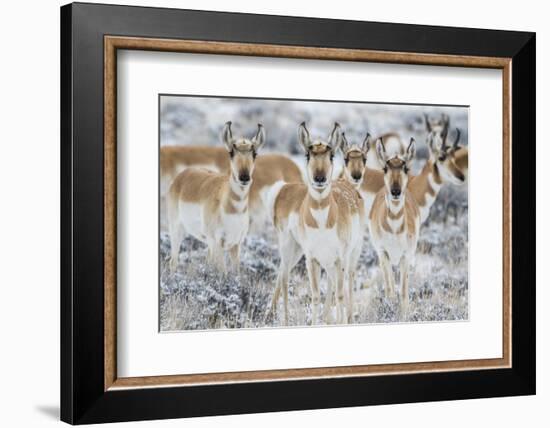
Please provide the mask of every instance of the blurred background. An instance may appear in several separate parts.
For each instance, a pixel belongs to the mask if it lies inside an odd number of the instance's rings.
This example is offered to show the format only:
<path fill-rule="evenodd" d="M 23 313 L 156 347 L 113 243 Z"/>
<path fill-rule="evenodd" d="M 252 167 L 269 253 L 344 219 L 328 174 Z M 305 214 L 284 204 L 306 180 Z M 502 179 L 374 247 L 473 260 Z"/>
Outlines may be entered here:
<path fill-rule="evenodd" d="M 435 118 L 444 113 L 449 114 L 451 121 L 451 138 L 454 134 L 454 128 L 459 128 L 461 132 L 461 144 L 468 145 L 468 107 L 454 107 L 342 102 L 314 101 L 272 100 L 241 98 L 222 98 L 175 96 L 161 96 L 160 107 L 160 145 L 216 145 L 221 143 L 219 136 L 224 123 L 231 120 L 234 134 L 253 136 L 258 123 L 262 123 L 267 130 L 267 143 L 262 150 L 274 152 L 282 152 L 292 156 L 304 154 L 297 141 L 297 130 L 300 123 L 305 121 L 311 134 L 326 137 L 331 130 L 335 121 L 340 123 L 349 142 L 362 142 L 368 131 L 373 137 L 389 132 L 399 132 L 404 141 L 408 141 L 413 136 L 417 142 L 417 158 L 421 160 L 427 158 L 425 114 Z"/>

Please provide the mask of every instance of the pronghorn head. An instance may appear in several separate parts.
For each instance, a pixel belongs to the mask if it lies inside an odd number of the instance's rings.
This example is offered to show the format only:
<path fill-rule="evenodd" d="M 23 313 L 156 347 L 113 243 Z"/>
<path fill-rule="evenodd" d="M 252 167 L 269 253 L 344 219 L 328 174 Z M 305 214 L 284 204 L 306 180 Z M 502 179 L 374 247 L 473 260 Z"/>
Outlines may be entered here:
<path fill-rule="evenodd" d="M 453 184 L 458 185 L 462 184 L 466 179 L 465 173 L 467 173 L 467 165 L 463 168 L 459 163 L 459 159 L 464 149 L 459 144 L 461 132 L 457 127 L 455 139 L 451 145 L 449 145 L 446 139 L 441 150 L 438 152 L 436 160 L 443 178 Z"/>
<path fill-rule="evenodd" d="M 367 154 L 369 150 L 371 137 L 367 132 L 367 134 L 361 145 L 357 144 L 349 144 L 344 133 L 342 133 L 342 141 L 341 148 L 344 159 L 344 173 L 347 180 L 354 185 L 358 186 L 362 184 L 367 158 Z"/>
<path fill-rule="evenodd" d="M 408 183 L 410 164 L 414 157 L 416 151 L 414 138 L 411 138 L 410 142 L 406 150 L 401 149 L 400 152 L 396 153 L 390 157 L 387 153 L 382 139 L 378 139 L 376 143 L 376 150 L 379 163 L 384 173 L 384 179 L 387 198 L 395 204 L 400 204 L 403 200 L 403 196 Z"/>
<path fill-rule="evenodd" d="M 425 114 L 426 123 L 428 132 L 427 143 L 429 148 L 432 161 L 436 163 L 444 179 L 454 184 L 462 184 L 465 180 L 465 171 L 458 166 L 456 160 L 456 154 L 462 146 L 459 145 L 460 135 L 460 130 L 456 128 L 456 135 L 453 142 L 449 145 L 448 141 L 450 121 L 448 115 L 442 115 L 440 119 L 435 121 L 431 120 Z"/>
<path fill-rule="evenodd" d="M 259 123 L 256 135 L 250 139 L 242 137 L 240 138 L 234 138 L 231 129 L 231 122 L 227 122 L 224 126 L 222 133 L 222 140 L 228 150 L 230 158 L 231 173 L 236 182 L 244 186 L 250 184 L 257 152 L 264 143 L 266 138 L 265 128 Z"/>
<path fill-rule="evenodd" d="M 340 146 L 342 139 L 342 132 L 339 124 L 335 122 L 334 127 L 327 140 L 319 139 L 312 139 L 306 126 L 304 121 L 299 127 L 298 138 L 306 153 L 307 164 L 306 167 L 309 185 L 314 189 L 321 192 L 329 186 L 332 178 L 334 154 Z"/>
<path fill-rule="evenodd" d="M 434 151 L 438 151 L 444 146 L 448 133 L 450 123 L 450 119 L 448 115 L 442 114 L 438 119 L 429 118 L 427 114 L 424 114 L 426 125 L 427 131 L 430 137 L 428 141 L 430 150 Z"/>

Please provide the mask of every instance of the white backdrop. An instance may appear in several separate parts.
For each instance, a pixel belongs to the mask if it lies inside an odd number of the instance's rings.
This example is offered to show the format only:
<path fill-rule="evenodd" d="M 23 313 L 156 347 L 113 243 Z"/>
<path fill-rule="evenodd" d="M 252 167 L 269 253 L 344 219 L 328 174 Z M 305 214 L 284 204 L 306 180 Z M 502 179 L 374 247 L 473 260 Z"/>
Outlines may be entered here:
<path fill-rule="evenodd" d="M 0 179 L 3 198 L 0 231 L 1 271 L 0 316 L 2 339 L 0 372 L 2 376 L 2 425 L 27 427 L 58 426 L 59 384 L 59 38 L 59 7 L 63 2 L 56 0 L 24 2 L 4 2 L 0 10 L 0 29 L 3 45 L 0 85 L 0 139 L 2 146 L 0 161 Z M 253 427 L 363 425 L 384 426 L 390 421 L 392 426 L 461 428 L 486 424 L 503 428 L 526 425 L 541 426 L 548 421 L 547 405 L 550 400 L 550 370 L 545 362 L 549 360 L 550 316 L 543 303 L 550 300 L 550 274 L 538 270 L 538 396 L 524 397 L 325 410 L 137 423 L 131 423 L 123 426 L 226 427 Z M 543 130 L 550 113 L 548 106 L 550 68 L 548 62 L 550 34 L 543 2 L 531 0 L 509 3 L 482 2 L 471 0 L 445 5 L 438 0 L 412 2 L 405 0 L 363 3 L 352 0 L 333 2 L 299 2 L 288 0 L 261 3 L 242 0 L 150 0 L 138 1 L 124 0 L 126 4 L 133 4 L 367 20 L 537 31 L 537 76 L 544 76 L 538 81 L 537 114 L 539 130 Z M 537 131 L 538 219 L 538 265 L 542 267 L 549 257 L 550 228 L 541 220 L 550 218 L 550 204 L 542 197 L 549 192 L 543 184 L 550 183 L 550 169 L 544 166 L 550 154 L 550 147 Z"/>
<path fill-rule="evenodd" d="M 123 377 L 256 370 L 492 358 L 502 357 L 502 263 L 499 259 L 486 263 L 486 254 L 502 254 L 502 74 L 500 70 L 288 59 L 256 58 L 134 51 L 121 51 L 118 56 L 117 130 L 118 162 L 118 221 L 117 232 L 118 374 Z M 460 322 L 414 323 L 342 326 L 325 328 L 250 329 L 158 334 L 158 93 L 230 96 L 245 96 L 314 99 L 469 105 L 469 236 L 469 320 Z M 495 159 L 491 168 L 483 168 L 484 159 Z M 220 67 L 224 69 L 224 79 L 218 79 Z M 328 80 L 339 85 L 325 85 Z"/>

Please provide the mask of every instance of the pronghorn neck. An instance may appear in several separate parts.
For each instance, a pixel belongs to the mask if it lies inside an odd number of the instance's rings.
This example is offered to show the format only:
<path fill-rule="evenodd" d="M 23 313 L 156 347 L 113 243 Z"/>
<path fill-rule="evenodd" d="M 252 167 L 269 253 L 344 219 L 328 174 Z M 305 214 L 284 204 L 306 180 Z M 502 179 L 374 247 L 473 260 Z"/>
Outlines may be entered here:
<path fill-rule="evenodd" d="M 330 214 L 332 197 L 331 192 L 331 186 L 330 184 L 321 192 L 309 187 L 308 194 L 305 200 L 305 210 L 303 213 L 306 226 L 307 225 L 314 228 L 329 228 L 333 227 L 333 223 L 329 214 Z"/>
<path fill-rule="evenodd" d="M 399 233 L 403 232 L 404 228 L 405 195 L 396 203 L 389 199 L 388 195 L 386 195 L 386 205 L 387 209 L 385 218 L 383 222 L 383 227 L 387 232 L 394 233 Z"/>
<path fill-rule="evenodd" d="M 349 185 L 353 187 L 356 191 L 360 190 L 363 184 L 364 180 L 364 175 L 363 178 L 360 182 L 356 183 L 349 175 L 347 171 L 346 171 L 340 179 L 347 183 Z"/>
<path fill-rule="evenodd" d="M 234 178 L 232 173 L 230 173 L 228 184 L 228 190 L 225 194 L 225 199 L 223 202 L 225 212 L 233 214 L 238 213 L 244 213 L 248 206 L 248 197 L 251 185 L 250 183 L 246 185 L 242 185 Z"/>
<path fill-rule="evenodd" d="M 318 190 L 314 188 L 310 185 L 308 185 L 308 195 L 312 203 L 320 203 L 326 199 L 330 196 L 332 184 L 329 182 L 326 188 L 325 188 L 321 191 Z"/>
<path fill-rule="evenodd" d="M 386 200 L 387 212 L 389 217 L 391 216 L 395 217 L 401 214 L 402 214 L 404 205 L 405 203 L 405 195 L 398 200 L 399 201 L 394 201 L 387 192 L 386 194 Z"/>
<path fill-rule="evenodd" d="M 442 178 L 437 163 L 434 159 L 430 158 L 424 168 L 428 167 L 430 173 L 435 183 L 440 186 L 442 183 Z"/>
<path fill-rule="evenodd" d="M 431 196 L 435 198 L 441 189 L 442 181 L 441 172 L 440 174 L 439 168 L 435 160 L 431 157 L 430 157 L 423 168 L 420 175 L 422 179 L 423 191 L 425 195 L 429 194 Z"/>

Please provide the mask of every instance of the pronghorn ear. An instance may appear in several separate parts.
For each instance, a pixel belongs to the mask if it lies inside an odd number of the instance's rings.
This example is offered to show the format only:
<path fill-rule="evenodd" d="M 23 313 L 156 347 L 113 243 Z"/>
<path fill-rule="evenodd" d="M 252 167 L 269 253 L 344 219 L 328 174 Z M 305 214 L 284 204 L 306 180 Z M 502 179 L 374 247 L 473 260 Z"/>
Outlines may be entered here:
<path fill-rule="evenodd" d="M 381 166 L 385 168 L 387 160 L 387 155 L 384 144 L 383 143 L 381 138 L 378 138 L 376 142 L 376 148 L 377 158 Z"/>
<path fill-rule="evenodd" d="M 221 136 L 222 140 L 226 147 L 230 153 L 233 149 L 233 138 L 231 128 L 231 121 L 227 121 L 229 122 L 226 122 L 223 128 Z"/>
<path fill-rule="evenodd" d="M 349 145 L 346 137 L 344 132 L 342 132 L 341 139 L 341 144 L 340 148 L 344 155 L 345 155 L 349 148 Z"/>
<path fill-rule="evenodd" d="M 337 151 L 340 146 L 342 142 L 342 131 L 340 126 L 339 123 L 335 122 L 334 127 L 328 140 L 328 143 L 333 153 Z"/>
<path fill-rule="evenodd" d="M 368 132 L 362 144 L 362 151 L 365 156 L 366 156 L 370 148 L 371 141 L 371 137 L 369 133 Z"/>
<path fill-rule="evenodd" d="M 305 122 L 302 122 L 299 127 L 298 134 L 298 140 L 306 152 L 306 154 L 309 150 L 310 142 L 310 135 L 306 127 L 306 126 Z"/>
<path fill-rule="evenodd" d="M 414 138 L 411 137 L 409 145 L 407 148 L 406 153 L 406 160 L 408 164 L 415 156 L 416 152 L 416 144 Z"/>
<path fill-rule="evenodd" d="M 432 129 L 430 121 L 428 115 L 425 113 L 424 112 L 424 117 L 426 125 L 427 131 L 430 132 L 432 131 Z"/>
<path fill-rule="evenodd" d="M 266 138 L 266 133 L 265 129 L 262 124 L 258 124 L 258 128 L 257 132 L 252 141 L 254 146 L 254 148 L 257 152 L 260 149 L 265 142 Z"/>

